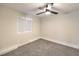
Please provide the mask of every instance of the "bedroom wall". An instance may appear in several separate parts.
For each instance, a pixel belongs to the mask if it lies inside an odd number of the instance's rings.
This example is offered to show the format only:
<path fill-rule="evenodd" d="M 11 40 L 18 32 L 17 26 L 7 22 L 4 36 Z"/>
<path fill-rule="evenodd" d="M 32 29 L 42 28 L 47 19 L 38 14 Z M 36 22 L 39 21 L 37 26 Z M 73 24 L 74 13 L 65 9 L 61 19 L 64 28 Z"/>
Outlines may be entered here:
<path fill-rule="evenodd" d="M 21 44 L 28 43 L 30 41 L 34 41 L 32 40 L 38 37 L 39 37 L 40 31 L 40 23 L 38 18 L 33 16 L 29 16 L 32 17 L 33 21 L 32 19 L 32 32 L 22 33 L 17 33 L 17 21 L 16 23 L 17 19 L 17 16 L 25 15 L 24 14 L 11 9 L 7 8 L 3 6 L 0 6 L 0 51 L 8 48 L 16 45 Z"/>
<path fill-rule="evenodd" d="M 77 12 L 73 12 L 68 14 L 61 14 L 49 16 L 47 16 L 43 18 L 41 18 L 41 36 L 46 39 L 52 41 L 62 44 L 67 45 L 72 47 L 77 48 L 79 49 L 79 11 L 75 11 Z"/>

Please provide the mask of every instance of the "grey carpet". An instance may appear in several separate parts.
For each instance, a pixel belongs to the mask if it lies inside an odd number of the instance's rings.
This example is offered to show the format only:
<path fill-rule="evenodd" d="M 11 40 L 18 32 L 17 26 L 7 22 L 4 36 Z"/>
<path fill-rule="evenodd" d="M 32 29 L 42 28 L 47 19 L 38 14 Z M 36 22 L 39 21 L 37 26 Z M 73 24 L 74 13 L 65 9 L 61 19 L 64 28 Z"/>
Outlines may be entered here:
<path fill-rule="evenodd" d="M 20 47 L 19 48 L 8 53 L 3 55 L 4 56 L 79 56 L 79 50 L 69 47 L 62 45 L 52 42 L 42 39 L 37 40 L 35 41 Z"/>

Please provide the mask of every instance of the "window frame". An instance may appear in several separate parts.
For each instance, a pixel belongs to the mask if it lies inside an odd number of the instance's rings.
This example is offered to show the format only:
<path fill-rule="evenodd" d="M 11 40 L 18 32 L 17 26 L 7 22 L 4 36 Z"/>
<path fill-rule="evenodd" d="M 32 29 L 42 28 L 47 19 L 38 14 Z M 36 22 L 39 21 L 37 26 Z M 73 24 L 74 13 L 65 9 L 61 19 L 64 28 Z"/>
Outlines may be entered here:
<path fill-rule="evenodd" d="M 27 17 L 27 16 L 18 16 L 18 19 L 17 19 L 17 31 L 18 33 L 27 33 L 27 32 L 32 32 L 32 18 L 31 17 Z M 27 26 L 28 28 L 26 28 Z M 29 22 L 29 23 L 28 22 Z M 29 24 L 30 23 L 30 24 Z"/>

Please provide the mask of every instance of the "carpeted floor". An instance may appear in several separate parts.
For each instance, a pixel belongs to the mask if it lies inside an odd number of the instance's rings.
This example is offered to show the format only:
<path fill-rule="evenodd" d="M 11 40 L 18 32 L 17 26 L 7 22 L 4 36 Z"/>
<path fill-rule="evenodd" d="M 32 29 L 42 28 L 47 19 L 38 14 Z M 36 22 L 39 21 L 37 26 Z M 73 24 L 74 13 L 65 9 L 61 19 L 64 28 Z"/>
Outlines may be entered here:
<path fill-rule="evenodd" d="M 37 40 L 33 42 L 20 47 L 17 49 L 8 53 L 3 55 L 4 56 L 79 56 L 79 50 L 69 47 L 62 45 L 52 42 L 42 39 L 38 39 L 40 40 Z"/>

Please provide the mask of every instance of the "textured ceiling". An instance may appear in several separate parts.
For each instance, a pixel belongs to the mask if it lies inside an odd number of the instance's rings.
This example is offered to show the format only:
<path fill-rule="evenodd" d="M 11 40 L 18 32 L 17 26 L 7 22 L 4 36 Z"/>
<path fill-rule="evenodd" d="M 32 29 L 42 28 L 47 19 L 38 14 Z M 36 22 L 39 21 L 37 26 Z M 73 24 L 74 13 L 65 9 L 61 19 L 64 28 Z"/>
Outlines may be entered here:
<path fill-rule="evenodd" d="M 7 7 L 18 11 L 21 12 L 28 14 L 34 15 L 39 12 L 42 11 L 37 8 L 40 7 L 44 5 L 46 3 L 1 3 L 0 5 L 6 6 Z M 79 3 L 54 3 L 53 7 L 55 7 L 51 9 L 57 11 L 60 13 L 69 13 L 79 10 Z M 44 14 L 42 14 L 37 17 L 40 17 L 47 16 Z"/>

